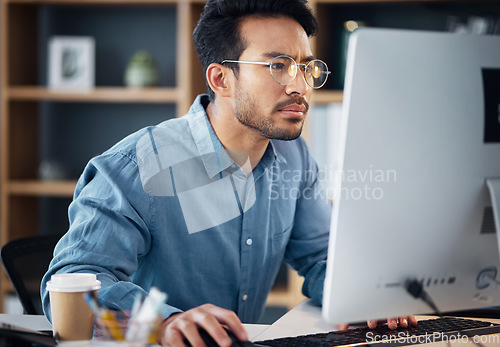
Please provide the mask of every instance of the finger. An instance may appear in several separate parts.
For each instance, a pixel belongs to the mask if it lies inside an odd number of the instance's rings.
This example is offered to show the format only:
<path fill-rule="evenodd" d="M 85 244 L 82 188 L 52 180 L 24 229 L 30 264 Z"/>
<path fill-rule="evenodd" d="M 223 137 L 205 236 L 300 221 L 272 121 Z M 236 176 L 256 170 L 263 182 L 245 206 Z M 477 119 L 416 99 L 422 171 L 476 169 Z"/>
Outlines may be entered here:
<path fill-rule="evenodd" d="M 211 323 L 207 325 L 203 325 L 202 328 L 214 339 L 217 344 L 218 345 L 222 347 L 227 347 L 231 346 L 232 342 L 230 338 L 220 323 L 215 320 L 216 323 Z"/>
<path fill-rule="evenodd" d="M 157 340 L 159 344 L 163 345 L 167 345 L 167 342 L 169 339 L 167 335 L 167 329 L 172 321 L 177 318 L 180 313 L 175 313 L 171 315 L 166 319 L 160 322 L 157 329 Z M 177 338 L 174 338 L 174 340 L 180 340 L 181 344 L 182 342 L 182 336 L 178 336 Z M 171 333 L 176 332 L 174 333 L 179 334 L 174 330 L 176 329 L 172 329 Z"/>
<path fill-rule="evenodd" d="M 168 330 L 167 329 L 161 338 L 161 344 L 162 346 L 181 347 L 186 347 L 186 346 L 183 341 L 184 340 L 182 335 L 179 331 L 172 329 Z"/>
<path fill-rule="evenodd" d="M 248 341 L 249 337 L 247 331 L 239 320 L 239 318 L 237 322 L 228 322 L 226 323 L 231 331 L 235 334 L 238 339 L 243 342 Z"/>
<path fill-rule="evenodd" d="M 398 319 L 396 318 L 391 318 L 387 319 L 387 326 L 391 329 L 396 329 L 398 326 Z"/>
<path fill-rule="evenodd" d="M 337 326 L 337 330 L 341 331 L 345 331 L 348 330 L 349 324 L 345 323 L 341 324 L 338 324 Z"/>
<path fill-rule="evenodd" d="M 408 319 L 409 324 L 413 326 L 417 326 L 417 318 L 416 320 L 415 316 L 409 316 L 407 317 Z"/>
<path fill-rule="evenodd" d="M 367 324 L 370 329 L 374 329 L 376 328 L 378 323 L 377 320 L 371 320 L 367 321 Z"/>
<path fill-rule="evenodd" d="M 202 338 L 199 333 L 197 325 L 193 324 L 192 322 L 186 321 L 181 321 L 177 326 L 177 328 L 180 333 L 184 338 L 186 340 L 193 346 L 205 346 L 205 344 Z"/>
<path fill-rule="evenodd" d="M 408 317 L 400 317 L 399 319 L 399 323 L 400 327 L 406 328 L 407 326 L 408 328 Z"/>
<path fill-rule="evenodd" d="M 210 308 L 210 312 L 216 317 L 219 322 L 226 324 L 233 333 L 237 336 L 240 341 L 248 341 L 248 334 L 246 330 L 237 315 L 232 311 L 218 307 L 214 306 Z"/>
<path fill-rule="evenodd" d="M 193 313 L 193 320 L 196 324 L 207 332 L 215 341 L 218 345 L 223 346 L 231 346 L 232 341 L 231 340 L 218 319 L 213 313 L 213 310 L 204 308 Z"/>

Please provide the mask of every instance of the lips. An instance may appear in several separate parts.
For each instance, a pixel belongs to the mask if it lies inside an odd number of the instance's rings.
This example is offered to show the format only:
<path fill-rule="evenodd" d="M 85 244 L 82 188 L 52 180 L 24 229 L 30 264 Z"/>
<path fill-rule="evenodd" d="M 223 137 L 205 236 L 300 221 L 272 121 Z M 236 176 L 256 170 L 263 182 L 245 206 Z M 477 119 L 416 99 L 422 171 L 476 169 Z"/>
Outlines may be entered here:
<path fill-rule="evenodd" d="M 295 104 L 293 105 L 289 105 L 278 110 L 281 112 L 283 112 L 292 116 L 301 117 L 307 112 L 307 110 L 306 106 L 302 105 Z"/>

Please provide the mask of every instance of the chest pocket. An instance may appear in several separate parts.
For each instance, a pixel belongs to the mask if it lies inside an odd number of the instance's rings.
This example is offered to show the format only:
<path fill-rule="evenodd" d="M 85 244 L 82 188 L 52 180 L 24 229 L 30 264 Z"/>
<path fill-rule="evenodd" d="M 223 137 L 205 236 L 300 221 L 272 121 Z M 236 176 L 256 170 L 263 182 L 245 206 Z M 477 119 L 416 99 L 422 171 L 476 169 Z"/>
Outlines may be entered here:
<path fill-rule="evenodd" d="M 278 260 L 281 264 L 281 259 L 283 258 L 285 250 L 293 228 L 295 211 L 295 200 L 290 199 L 288 200 L 279 200 L 275 202 L 271 202 L 271 208 L 270 221 L 271 229 L 273 234 L 270 238 L 271 246 L 271 255 L 273 258 L 273 262 Z"/>

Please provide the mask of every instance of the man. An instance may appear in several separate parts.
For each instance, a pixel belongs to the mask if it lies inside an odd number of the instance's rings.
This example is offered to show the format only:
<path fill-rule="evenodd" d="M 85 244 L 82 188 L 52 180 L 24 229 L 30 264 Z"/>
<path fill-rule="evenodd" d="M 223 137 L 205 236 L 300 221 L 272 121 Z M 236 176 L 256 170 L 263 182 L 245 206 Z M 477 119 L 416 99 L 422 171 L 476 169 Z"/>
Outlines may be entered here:
<path fill-rule="evenodd" d="M 303 293 L 317 303 L 321 303 L 326 262 L 330 207 L 320 190 L 317 167 L 300 135 L 307 112 L 312 89 L 323 85 L 328 75 L 326 65 L 313 56 L 308 38 L 317 32 L 317 24 L 305 0 L 209 0 L 194 33 L 194 41 L 206 74 L 209 95 L 199 96 L 186 116 L 138 131 L 126 138 L 102 155 L 91 160 L 77 184 L 74 200 L 69 209 L 70 229 L 55 249 L 54 258 L 42 283 L 42 297 L 46 314 L 50 319 L 50 305 L 45 285 L 52 274 L 66 272 L 95 272 L 102 284 L 98 299 L 102 305 L 119 310 L 130 310 L 137 293 L 144 293 L 154 285 L 169 295 L 157 339 L 164 345 L 183 346 L 185 338 L 193 345 L 203 345 L 197 328 L 203 328 L 222 346 L 230 346 L 230 341 L 221 324 L 225 324 L 243 341 L 247 336 L 241 322 L 256 322 L 262 314 L 267 296 L 283 259 L 305 277 Z"/>

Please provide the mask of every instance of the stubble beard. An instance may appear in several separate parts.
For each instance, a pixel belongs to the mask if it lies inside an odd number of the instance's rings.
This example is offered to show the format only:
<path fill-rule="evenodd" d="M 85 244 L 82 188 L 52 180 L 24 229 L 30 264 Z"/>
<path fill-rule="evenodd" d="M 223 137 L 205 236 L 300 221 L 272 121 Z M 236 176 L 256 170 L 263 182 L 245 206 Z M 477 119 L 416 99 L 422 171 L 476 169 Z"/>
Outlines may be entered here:
<path fill-rule="evenodd" d="M 277 104 L 271 114 L 267 116 L 259 113 L 258 106 L 259 102 L 247 94 L 240 91 L 237 96 L 234 111 L 236 117 L 240 123 L 247 127 L 257 131 L 260 135 L 268 139 L 284 140 L 287 141 L 294 140 L 300 136 L 303 128 L 304 118 L 300 119 L 288 118 L 283 120 L 283 121 L 295 126 L 291 127 L 280 127 L 276 125 L 272 116 L 285 106 L 297 103 L 298 104 L 304 104 L 306 107 L 306 114 L 309 107 L 308 104 L 303 97 L 294 97 L 290 100 Z"/>

